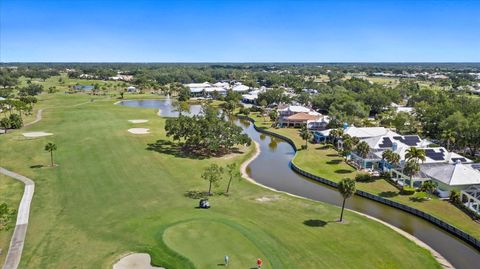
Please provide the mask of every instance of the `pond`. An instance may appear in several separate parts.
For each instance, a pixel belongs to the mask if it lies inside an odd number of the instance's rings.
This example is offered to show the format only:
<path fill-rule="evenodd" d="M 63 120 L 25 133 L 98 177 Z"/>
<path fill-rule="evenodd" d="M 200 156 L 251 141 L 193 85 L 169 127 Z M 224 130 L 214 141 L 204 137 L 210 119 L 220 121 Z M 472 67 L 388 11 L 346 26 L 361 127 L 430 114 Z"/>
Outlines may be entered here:
<path fill-rule="evenodd" d="M 162 100 L 128 100 L 122 101 L 118 104 L 120 105 L 132 107 L 137 107 L 150 108 L 159 109 L 158 114 L 167 117 L 178 117 L 179 113 L 172 105 L 172 99 L 164 99 Z M 191 115 L 198 115 L 201 111 L 201 105 L 190 105 L 190 112 L 184 114 Z"/>
<path fill-rule="evenodd" d="M 257 158 L 251 162 L 248 168 L 249 175 L 258 182 L 271 188 L 315 200 L 335 205 L 341 205 L 342 198 L 337 190 L 308 179 L 294 172 L 290 167 L 290 163 L 296 153 L 291 145 L 280 139 L 257 132 L 249 121 L 237 120 L 236 123 L 254 140 L 259 143 L 261 152 Z M 355 196 L 347 201 L 347 207 L 356 211 L 378 218 L 411 234 L 423 241 L 444 256 L 455 268 L 477 268 L 480 263 L 480 253 L 463 241 L 434 225 L 420 218 L 400 210 L 357 196 Z M 125 101 L 120 104 L 125 105 L 152 108 L 160 108 L 160 116 L 176 116 L 169 100 L 146 100 L 142 101 Z M 192 106 L 191 111 L 193 112 L 201 108 Z"/>

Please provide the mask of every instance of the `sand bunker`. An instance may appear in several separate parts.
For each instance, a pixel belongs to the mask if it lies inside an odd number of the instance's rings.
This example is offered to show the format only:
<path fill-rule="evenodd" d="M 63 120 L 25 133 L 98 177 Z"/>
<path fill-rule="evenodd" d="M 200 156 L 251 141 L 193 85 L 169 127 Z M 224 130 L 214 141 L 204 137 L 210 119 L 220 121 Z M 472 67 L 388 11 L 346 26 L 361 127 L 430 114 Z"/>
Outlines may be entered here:
<path fill-rule="evenodd" d="M 133 134 L 148 134 L 150 133 L 150 129 L 146 128 L 130 128 L 132 129 L 128 129 L 128 133 L 129 132 Z"/>
<path fill-rule="evenodd" d="M 122 258 L 116 263 L 113 265 L 113 269 L 165 269 L 161 267 L 155 267 L 151 266 L 151 259 L 149 254 L 143 253 L 134 253 L 126 256 Z"/>
<path fill-rule="evenodd" d="M 137 124 L 140 123 L 144 123 L 148 122 L 148 120 L 142 119 L 135 119 L 133 120 L 127 120 L 131 123 Z"/>
<path fill-rule="evenodd" d="M 25 137 L 32 138 L 40 137 L 49 136 L 53 135 L 53 133 L 41 132 L 30 132 L 26 133 L 23 133 L 24 138 Z"/>

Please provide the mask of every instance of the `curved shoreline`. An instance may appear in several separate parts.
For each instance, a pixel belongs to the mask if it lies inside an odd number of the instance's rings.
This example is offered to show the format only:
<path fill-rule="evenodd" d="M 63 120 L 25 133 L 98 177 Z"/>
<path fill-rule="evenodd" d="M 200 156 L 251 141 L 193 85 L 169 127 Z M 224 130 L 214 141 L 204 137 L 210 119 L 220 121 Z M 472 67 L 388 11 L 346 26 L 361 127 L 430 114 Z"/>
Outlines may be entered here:
<path fill-rule="evenodd" d="M 452 264 L 444 257 L 427 244 L 416 237 L 392 225 L 372 216 L 353 210 L 345 208 L 350 211 L 382 224 L 390 228 L 394 231 L 413 242 L 417 245 L 429 251 L 437 262 L 443 267 L 441 268 L 449 269 L 454 268 Z M 242 177 L 246 179 L 250 182 L 263 188 L 279 193 L 287 195 L 293 197 L 315 202 L 320 202 L 318 201 L 301 196 L 292 194 L 284 191 L 280 191 L 262 184 L 256 181 L 248 175 L 247 170 L 248 165 L 252 162 L 259 156 L 261 152 L 260 145 L 255 141 L 253 141 L 255 145 L 255 154 L 245 161 L 242 164 L 240 168 Z M 334 206 L 334 205 L 328 204 Z"/>

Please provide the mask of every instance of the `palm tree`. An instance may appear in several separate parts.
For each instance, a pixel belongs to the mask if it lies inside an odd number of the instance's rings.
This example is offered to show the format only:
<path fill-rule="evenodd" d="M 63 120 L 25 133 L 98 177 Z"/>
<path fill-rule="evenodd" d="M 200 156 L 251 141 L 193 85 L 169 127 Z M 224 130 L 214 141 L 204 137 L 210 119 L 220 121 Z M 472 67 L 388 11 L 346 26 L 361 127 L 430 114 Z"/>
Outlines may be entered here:
<path fill-rule="evenodd" d="M 338 188 L 343 198 L 342 208 L 341 212 L 340 221 L 341 223 L 343 220 L 343 215 L 346 199 L 350 198 L 355 192 L 356 190 L 355 180 L 348 178 L 343 178 L 338 184 Z"/>
<path fill-rule="evenodd" d="M 362 158 L 366 158 L 367 157 L 370 150 L 370 148 L 367 142 L 363 141 L 361 141 L 356 147 L 356 151 Z"/>
<path fill-rule="evenodd" d="M 305 148 L 308 148 L 308 140 L 311 139 L 312 135 L 310 131 L 308 129 L 306 124 L 304 125 L 303 125 L 300 131 L 300 134 L 301 138 L 305 140 Z"/>
<path fill-rule="evenodd" d="M 335 143 L 339 138 L 343 136 L 344 132 L 343 129 L 339 128 L 335 129 L 334 129 L 330 131 L 329 136 L 333 139 L 333 143 L 335 146 Z"/>
<path fill-rule="evenodd" d="M 229 193 L 229 190 L 232 180 L 235 178 L 241 179 L 240 175 L 241 175 L 239 171 L 236 163 L 234 163 L 227 165 L 227 168 L 226 168 L 228 176 L 229 176 L 229 181 L 227 186 L 226 193 Z"/>
<path fill-rule="evenodd" d="M 56 144 L 55 144 L 51 142 L 50 142 L 45 145 L 45 151 L 46 151 L 50 152 L 51 158 L 51 165 L 53 168 L 54 164 L 53 155 L 53 151 L 56 151 L 57 149 L 57 148 Z"/>
<path fill-rule="evenodd" d="M 452 144 L 453 146 L 456 141 L 456 133 L 452 130 L 448 129 L 448 130 L 443 131 L 441 135 L 442 139 L 448 144 L 446 146 L 447 150 L 450 150 L 450 147 Z"/>
<path fill-rule="evenodd" d="M 422 162 L 426 160 L 425 154 L 425 150 L 414 147 L 410 147 L 406 152 L 405 157 L 407 161 L 406 166 L 405 164 L 404 171 L 407 169 L 408 174 L 406 174 L 410 176 L 410 186 L 413 187 L 413 183 L 412 179 L 415 174 L 420 171 L 419 161 L 421 160 Z"/>
<path fill-rule="evenodd" d="M 422 190 L 426 192 L 429 198 L 430 198 L 430 194 L 431 194 L 435 191 L 437 186 L 434 182 L 430 180 L 431 181 L 427 181 L 422 184 Z"/>
<path fill-rule="evenodd" d="M 407 149 L 405 156 L 406 159 L 409 160 L 415 160 L 418 164 L 420 160 L 423 161 L 427 160 L 426 159 L 425 154 L 425 150 L 423 149 L 418 148 L 414 147 L 410 147 L 412 148 Z"/>
<path fill-rule="evenodd" d="M 413 159 L 409 159 L 405 164 L 403 171 L 410 179 L 410 187 L 413 187 L 413 176 L 419 172 L 420 171 L 420 167 L 419 164 Z"/>
<path fill-rule="evenodd" d="M 386 160 L 389 164 L 393 153 L 395 153 L 390 149 L 385 150 L 382 154 L 382 159 L 383 169 L 385 172 L 385 162 Z"/>
<path fill-rule="evenodd" d="M 354 148 L 354 143 L 352 139 L 347 139 L 343 141 L 343 153 L 345 156 L 349 155 Z"/>
<path fill-rule="evenodd" d="M 395 167 L 400 163 L 400 155 L 397 153 L 393 152 L 390 157 L 387 161 Z"/>

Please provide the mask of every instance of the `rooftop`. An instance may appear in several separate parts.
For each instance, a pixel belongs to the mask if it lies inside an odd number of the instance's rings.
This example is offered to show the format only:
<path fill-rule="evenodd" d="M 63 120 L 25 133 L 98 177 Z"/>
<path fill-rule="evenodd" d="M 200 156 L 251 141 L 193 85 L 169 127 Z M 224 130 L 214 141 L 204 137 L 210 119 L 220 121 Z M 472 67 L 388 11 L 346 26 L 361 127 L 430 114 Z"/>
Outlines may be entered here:
<path fill-rule="evenodd" d="M 437 164 L 421 165 L 421 172 L 428 176 L 444 183 L 451 186 L 465 185 L 480 184 L 480 171 L 473 169 L 471 165 L 460 163 L 453 164 Z"/>

